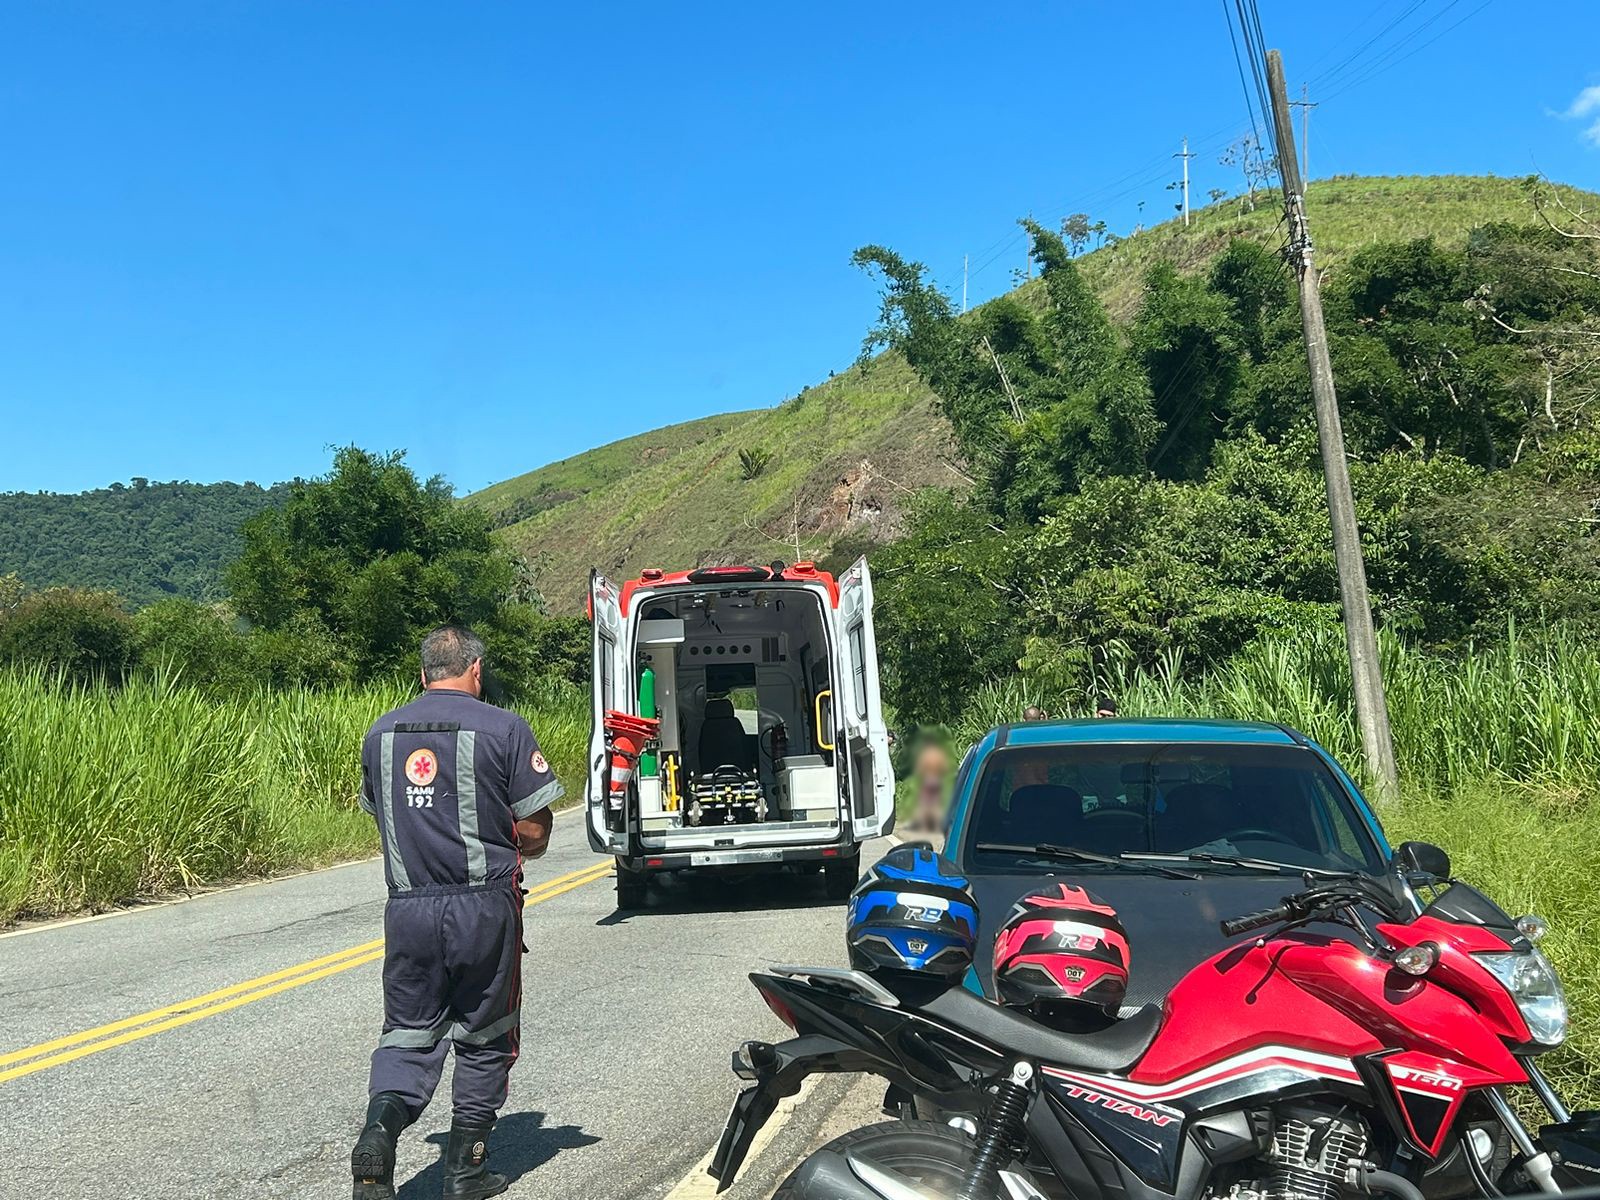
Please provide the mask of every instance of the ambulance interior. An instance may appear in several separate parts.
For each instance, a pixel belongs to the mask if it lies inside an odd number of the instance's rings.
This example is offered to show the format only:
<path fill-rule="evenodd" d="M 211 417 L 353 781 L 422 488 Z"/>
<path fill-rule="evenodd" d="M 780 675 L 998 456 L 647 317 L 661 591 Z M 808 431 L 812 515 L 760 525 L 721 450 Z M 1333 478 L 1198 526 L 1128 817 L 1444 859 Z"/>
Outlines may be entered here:
<path fill-rule="evenodd" d="M 839 824 L 840 808 L 830 731 L 833 725 L 831 656 L 821 599 L 812 589 L 779 586 L 666 592 L 644 599 L 635 644 L 640 701 L 653 692 L 655 713 L 661 722 L 658 750 L 641 761 L 639 772 L 639 820 L 644 832 L 782 823 L 792 828 Z"/>

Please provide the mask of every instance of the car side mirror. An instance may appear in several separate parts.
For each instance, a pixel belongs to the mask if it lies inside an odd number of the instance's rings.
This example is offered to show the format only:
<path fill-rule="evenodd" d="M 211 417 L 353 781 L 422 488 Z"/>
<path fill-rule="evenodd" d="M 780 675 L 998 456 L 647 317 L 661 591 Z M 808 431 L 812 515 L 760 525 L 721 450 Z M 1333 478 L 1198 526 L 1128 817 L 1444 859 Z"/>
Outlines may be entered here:
<path fill-rule="evenodd" d="M 1449 879 L 1451 875 L 1451 861 L 1447 852 L 1436 845 L 1419 841 L 1408 841 L 1401 844 L 1394 852 L 1392 861 L 1404 872 L 1430 875 L 1440 879 Z"/>

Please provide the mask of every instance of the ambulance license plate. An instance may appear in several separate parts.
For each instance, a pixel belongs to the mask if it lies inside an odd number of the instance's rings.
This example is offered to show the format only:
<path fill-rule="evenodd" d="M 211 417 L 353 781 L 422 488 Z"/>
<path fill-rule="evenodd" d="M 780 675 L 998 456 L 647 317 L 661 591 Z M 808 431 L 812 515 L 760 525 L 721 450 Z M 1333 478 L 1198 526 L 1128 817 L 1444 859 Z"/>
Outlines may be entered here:
<path fill-rule="evenodd" d="M 732 855 L 725 857 L 723 853 L 712 852 L 706 853 L 691 853 L 691 866 L 708 866 L 731 862 L 747 863 L 752 862 L 780 862 L 781 852 L 776 849 L 737 851 Z"/>

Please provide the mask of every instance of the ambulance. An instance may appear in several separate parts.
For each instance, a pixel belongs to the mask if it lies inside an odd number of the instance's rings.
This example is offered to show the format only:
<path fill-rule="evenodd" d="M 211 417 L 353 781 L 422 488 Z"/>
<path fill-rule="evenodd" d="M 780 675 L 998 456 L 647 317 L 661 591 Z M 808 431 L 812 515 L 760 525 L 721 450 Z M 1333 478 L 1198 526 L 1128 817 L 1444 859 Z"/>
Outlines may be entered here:
<path fill-rule="evenodd" d="M 588 838 L 594 851 L 615 857 L 618 908 L 639 908 L 652 878 L 669 872 L 821 871 L 829 898 L 845 899 L 858 879 L 860 845 L 893 830 L 895 786 L 880 693 L 870 574 L 864 558 L 837 579 L 810 563 L 709 567 L 674 573 L 652 568 L 618 587 L 596 572 L 592 574 L 589 607 L 593 631 L 593 716 L 586 800 Z"/>

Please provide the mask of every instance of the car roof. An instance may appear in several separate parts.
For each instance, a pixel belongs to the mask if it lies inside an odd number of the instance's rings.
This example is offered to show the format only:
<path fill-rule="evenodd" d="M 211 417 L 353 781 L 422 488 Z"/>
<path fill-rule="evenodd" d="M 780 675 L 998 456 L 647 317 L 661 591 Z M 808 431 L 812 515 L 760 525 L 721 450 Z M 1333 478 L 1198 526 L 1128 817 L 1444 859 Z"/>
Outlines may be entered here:
<path fill-rule="evenodd" d="M 1271 723 L 1236 720 L 1177 718 L 1116 717 L 1034 721 L 1000 726 L 990 733 L 994 746 L 1102 743 L 1162 743 L 1178 741 L 1194 743 L 1305 745 L 1305 739 L 1288 728 Z"/>

